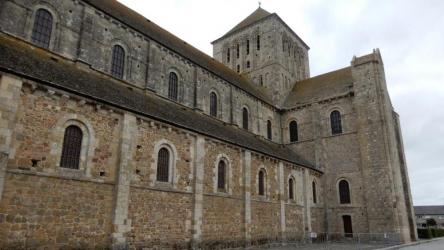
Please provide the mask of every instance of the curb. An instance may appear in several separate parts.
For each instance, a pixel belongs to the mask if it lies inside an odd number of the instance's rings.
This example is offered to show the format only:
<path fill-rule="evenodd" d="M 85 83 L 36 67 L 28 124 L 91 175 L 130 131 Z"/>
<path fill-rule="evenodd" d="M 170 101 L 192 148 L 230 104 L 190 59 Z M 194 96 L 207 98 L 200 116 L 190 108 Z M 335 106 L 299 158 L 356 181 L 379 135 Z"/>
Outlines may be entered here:
<path fill-rule="evenodd" d="M 423 244 L 440 240 L 444 240 L 444 237 L 440 237 L 436 238 L 427 240 L 418 240 L 414 242 L 404 244 L 400 245 L 393 246 L 385 248 L 379 248 L 375 250 L 393 250 L 400 249 L 406 247 L 412 246 L 419 245 Z"/>

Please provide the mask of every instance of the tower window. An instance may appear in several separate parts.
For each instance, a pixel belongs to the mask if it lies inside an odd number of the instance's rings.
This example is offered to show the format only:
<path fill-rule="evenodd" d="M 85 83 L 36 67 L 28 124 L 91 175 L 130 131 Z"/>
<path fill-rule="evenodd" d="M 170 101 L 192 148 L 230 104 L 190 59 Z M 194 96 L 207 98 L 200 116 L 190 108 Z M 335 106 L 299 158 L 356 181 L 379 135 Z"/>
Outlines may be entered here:
<path fill-rule="evenodd" d="M 50 12 L 44 9 L 38 9 L 35 16 L 34 24 L 31 38 L 32 42 L 39 46 L 40 46 L 47 49 L 49 48 L 51 38 L 53 22 L 53 18 Z"/>
<path fill-rule="evenodd" d="M 211 92 L 210 97 L 210 115 L 214 117 L 217 117 L 217 95 L 213 92 Z"/>
<path fill-rule="evenodd" d="M 331 112 L 330 116 L 331 130 L 333 135 L 342 133 L 341 115 L 339 111 L 335 110 L 336 111 Z"/>
<path fill-rule="evenodd" d="M 316 184 L 313 180 L 312 185 L 312 193 L 313 203 L 316 204 L 317 202 L 317 195 Z"/>
<path fill-rule="evenodd" d="M 236 49 L 236 56 L 239 60 L 240 54 L 240 46 L 241 45 L 237 44 Z"/>
<path fill-rule="evenodd" d="M 259 51 L 261 47 L 260 40 L 260 35 L 257 35 L 257 50 Z"/>
<path fill-rule="evenodd" d="M 243 129 L 244 129 L 248 130 L 249 126 L 249 116 L 247 108 L 244 107 L 243 109 L 243 113 L 242 118 L 243 116 L 242 125 Z"/>
<path fill-rule="evenodd" d="M 248 39 L 246 42 L 246 54 L 249 55 L 250 51 L 250 42 Z"/>
<path fill-rule="evenodd" d="M 157 166 L 157 173 L 156 177 L 157 181 L 162 182 L 168 182 L 169 180 L 169 172 L 170 158 L 168 149 L 164 148 L 161 148 L 158 153 Z"/>
<path fill-rule="evenodd" d="M 270 120 L 268 120 L 267 123 L 267 138 L 270 140 L 272 140 L 272 124 Z"/>
<path fill-rule="evenodd" d="M 291 121 L 289 125 L 290 138 L 290 142 L 294 142 L 298 141 L 298 125 L 296 121 Z"/>
<path fill-rule="evenodd" d="M 79 169 L 80 156 L 81 152 L 83 134 L 81 129 L 77 126 L 71 125 L 66 128 L 65 131 L 61 159 L 60 163 L 60 167 L 65 168 L 75 169 Z"/>
<path fill-rule="evenodd" d="M 226 57 L 227 59 L 228 64 L 230 61 L 230 48 L 228 48 L 227 51 Z"/>
<path fill-rule="evenodd" d="M 178 79 L 177 75 L 173 72 L 170 72 L 169 77 L 168 94 L 168 98 L 172 100 L 177 101 L 178 97 Z"/>
<path fill-rule="evenodd" d="M 119 45 L 115 45 L 113 48 L 112 57 L 111 70 L 111 74 L 115 77 L 122 79 L 124 74 L 125 54 L 124 48 Z"/>

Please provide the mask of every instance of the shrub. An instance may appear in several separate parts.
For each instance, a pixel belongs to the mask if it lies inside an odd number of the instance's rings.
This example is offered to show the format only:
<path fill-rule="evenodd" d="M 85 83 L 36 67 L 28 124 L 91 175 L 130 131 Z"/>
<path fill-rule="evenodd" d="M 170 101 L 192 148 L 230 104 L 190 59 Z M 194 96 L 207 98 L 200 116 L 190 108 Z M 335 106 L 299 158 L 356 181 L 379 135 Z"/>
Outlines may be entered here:
<path fill-rule="evenodd" d="M 425 229 L 417 229 L 418 233 L 418 237 L 424 239 L 428 239 L 433 238 L 432 230 L 429 228 Z"/>

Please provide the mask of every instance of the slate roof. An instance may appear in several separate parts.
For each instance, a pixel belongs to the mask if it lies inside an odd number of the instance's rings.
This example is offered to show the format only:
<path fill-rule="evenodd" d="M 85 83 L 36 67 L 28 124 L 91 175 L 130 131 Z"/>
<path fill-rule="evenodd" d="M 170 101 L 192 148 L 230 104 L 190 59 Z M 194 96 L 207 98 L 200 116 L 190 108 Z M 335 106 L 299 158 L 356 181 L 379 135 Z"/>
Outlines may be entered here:
<path fill-rule="evenodd" d="M 243 90 L 261 100 L 273 106 L 273 103 L 268 95 L 258 90 L 247 78 L 243 77 L 221 63 L 185 42 L 139 14 L 115 0 L 81 0 L 122 22 L 135 30 L 175 52 L 181 55 L 185 58 L 218 76 L 237 87 Z"/>
<path fill-rule="evenodd" d="M 285 101 L 283 106 L 286 108 L 290 108 L 313 102 L 326 99 L 330 97 L 350 93 L 353 83 L 351 67 L 347 67 L 342 69 L 341 69 L 317 76 L 300 81 L 295 83 L 294 87 L 289 93 Z"/>
<path fill-rule="evenodd" d="M 272 14 L 260 7 L 259 8 L 255 10 L 255 11 L 242 21 L 223 36 L 226 36 L 244 28 L 253 24 L 261 20 L 266 17 L 267 17 Z"/>
<path fill-rule="evenodd" d="M 141 90 L 128 88 L 127 84 L 102 73 L 76 65 L 76 63 L 42 49 L 36 47 L 16 38 L 0 33 L 0 70 L 27 78 L 36 82 L 81 96 L 143 116 L 150 118 L 230 143 L 257 152 L 319 171 L 289 148 L 261 138 L 251 133 L 185 107 L 151 93 L 145 93 Z"/>
<path fill-rule="evenodd" d="M 416 215 L 444 215 L 444 206 L 414 206 L 415 214 Z"/>

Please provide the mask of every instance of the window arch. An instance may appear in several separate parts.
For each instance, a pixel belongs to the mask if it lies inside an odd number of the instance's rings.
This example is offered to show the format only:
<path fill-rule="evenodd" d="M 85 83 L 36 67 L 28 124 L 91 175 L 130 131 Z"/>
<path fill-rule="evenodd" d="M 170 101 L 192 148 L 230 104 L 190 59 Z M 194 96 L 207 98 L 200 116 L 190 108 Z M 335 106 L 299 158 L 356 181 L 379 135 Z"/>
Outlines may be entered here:
<path fill-rule="evenodd" d="M 36 11 L 33 28 L 31 37 L 31 41 L 35 44 L 44 48 L 48 49 L 50 45 L 51 38 L 53 26 L 53 16 L 48 10 L 41 8 Z"/>
<path fill-rule="evenodd" d="M 316 184 L 314 180 L 312 183 L 312 193 L 313 203 L 316 204 L 317 202 L 317 195 Z"/>
<path fill-rule="evenodd" d="M 124 75 L 125 55 L 125 51 L 122 46 L 118 45 L 114 45 L 112 53 L 111 73 L 113 76 L 118 78 L 122 79 Z"/>
<path fill-rule="evenodd" d="M 331 112 L 330 117 L 331 130 L 333 135 L 342 133 L 341 115 L 339 111 L 335 110 L 336 111 Z"/>
<path fill-rule="evenodd" d="M 294 142 L 298 141 L 298 125 L 296 121 L 291 121 L 289 125 L 290 141 L 290 142 Z"/>
<path fill-rule="evenodd" d="M 168 149 L 164 147 L 162 147 L 158 152 L 157 165 L 157 169 L 156 180 L 160 182 L 168 182 L 169 180 L 170 157 L 170 153 Z"/>
<path fill-rule="evenodd" d="M 267 120 L 267 138 L 270 140 L 272 140 L 272 124 L 270 120 Z"/>
<path fill-rule="evenodd" d="M 265 196 L 265 191 L 266 177 L 265 170 L 263 169 L 261 169 L 258 174 L 258 194 L 261 196 Z"/>
<path fill-rule="evenodd" d="M 340 204 L 350 204 L 351 202 L 350 196 L 350 192 L 349 183 L 345 180 L 341 180 L 338 185 L 339 187 L 339 192 Z"/>
<path fill-rule="evenodd" d="M 79 169 L 80 158 L 82 146 L 83 131 L 79 127 L 74 125 L 69 125 L 65 130 L 63 142 L 61 161 L 60 162 L 60 167 L 72 169 Z"/>
<path fill-rule="evenodd" d="M 210 94 L 210 115 L 214 117 L 217 117 L 218 103 L 217 97 L 216 93 L 212 92 Z"/>
<path fill-rule="evenodd" d="M 178 77 L 176 73 L 172 72 L 170 72 L 169 77 L 168 94 L 168 98 L 172 100 L 177 101 L 178 97 Z"/>
<path fill-rule="evenodd" d="M 288 181 L 288 192 L 289 198 L 290 200 L 294 200 L 295 199 L 294 192 L 294 178 L 292 177 L 290 177 Z"/>
<path fill-rule="evenodd" d="M 217 177 L 217 187 L 218 191 L 226 191 L 226 163 L 222 160 L 220 160 L 218 164 Z"/>
<path fill-rule="evenodd" d="M 249 115 L 248 111 L 246 107 L 244 107 L 242 113 L 242 125 L 243 129 L 244 129 L 248 130 L 249 128 Z"/>

